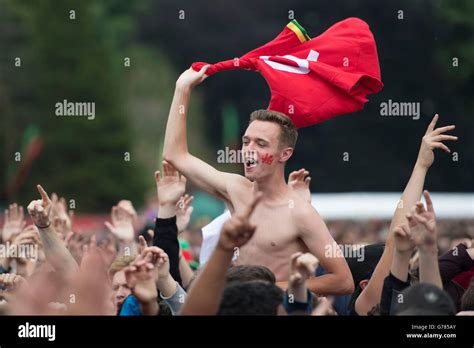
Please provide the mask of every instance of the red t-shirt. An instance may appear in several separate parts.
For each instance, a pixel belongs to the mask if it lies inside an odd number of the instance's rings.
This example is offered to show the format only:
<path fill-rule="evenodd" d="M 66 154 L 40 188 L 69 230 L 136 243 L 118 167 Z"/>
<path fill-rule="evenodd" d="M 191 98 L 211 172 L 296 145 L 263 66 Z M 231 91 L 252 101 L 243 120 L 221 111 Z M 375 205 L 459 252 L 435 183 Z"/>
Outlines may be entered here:
<path fill-rule="evenodd" d="M 249 69 L 259 71 L 268 83 L 271 91 L 271 99 L 268 109 L 282 112 L 291 117 L 298 128 L 312 125 L 329 119 L 335 116 L 360 110 L 367 101 L 366 95 L 379 92 L 383 86 L 380 75 L 380 70 L 375 41 L 367 23 L 357 18 L 349 18 L 335 24 L 318 37 L 311 39 L 296 20 L 291 21 L 275 39 L 241 57 L 213 64 L 207 71 L 208 76 L 223 70 L 240 69 Z M 207 63 L 198 62 L 191 64 L 194 70 L 198 71 Z"/>

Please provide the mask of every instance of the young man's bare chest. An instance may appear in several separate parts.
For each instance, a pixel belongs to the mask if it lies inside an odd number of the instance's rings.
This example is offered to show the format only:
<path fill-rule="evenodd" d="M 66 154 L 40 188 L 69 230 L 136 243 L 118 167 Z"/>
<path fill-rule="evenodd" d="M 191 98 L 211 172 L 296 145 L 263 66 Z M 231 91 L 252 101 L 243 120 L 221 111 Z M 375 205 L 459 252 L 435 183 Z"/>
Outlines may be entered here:
<path fill-rule="evenodd" d="M 258 205 L 251 218 L 251 222 L 257 226 L 256 232 L 251 240 L 244 246 L 236 251 L 237 260 L 235 264 L 263 265 L 271 269 L 275 274 L 278 280 L 287 280 L 288 271 L 290 256 L 294 253 L 300 251 L 307 251 L 306 247 L 299 237 L 299 233 L 296 227 L 292 213 L 293 205 L 290 199 L 283 199 L 281 202 L 274 204 L 265 203 L 265 201 Z M 234 205 L 236 210 L 243 208 L 238 203 Z"/>

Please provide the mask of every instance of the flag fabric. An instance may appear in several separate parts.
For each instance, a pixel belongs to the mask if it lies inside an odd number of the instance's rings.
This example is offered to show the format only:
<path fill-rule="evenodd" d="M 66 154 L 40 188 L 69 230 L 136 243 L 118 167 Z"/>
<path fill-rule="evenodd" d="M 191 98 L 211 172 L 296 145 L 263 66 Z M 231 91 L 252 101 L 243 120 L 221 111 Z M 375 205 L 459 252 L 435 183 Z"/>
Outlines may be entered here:
<path fill-rule="evenodd" d="M 298 128 L 312 125 L 332 118 L 336 116 L 361 110 L 367 101 L 367 95 L 379 92 L 383 87 L 375 41 L 367 23 L 357 18 L 349 18 L 335 24 L 319 36 L 310 39 L 306 31 L 296 20 L 292 20 L 274 40 L 240 57 L 211 65 L 207 71 L 207 76 L 221 71 L 237 69 L 248 69 L 260 72 L 267 82 L 271 92 L 271 98 L 268 109 L 281 112 L 291 117 Z M 191 65 L 194 70 L 198 71 L 207 63 L 197 61 Z"/>

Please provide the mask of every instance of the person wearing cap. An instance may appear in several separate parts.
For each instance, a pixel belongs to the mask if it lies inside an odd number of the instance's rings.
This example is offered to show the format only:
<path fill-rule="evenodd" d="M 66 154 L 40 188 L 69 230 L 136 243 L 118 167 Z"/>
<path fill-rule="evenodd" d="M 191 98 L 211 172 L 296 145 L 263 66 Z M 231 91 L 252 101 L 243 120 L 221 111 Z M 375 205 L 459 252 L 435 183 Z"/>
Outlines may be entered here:
<path fill-rule="evenodd" d="M 455 315 L 456 313 L 453 301 L 452 300 L 447 293 L 435 285 L 426 283 L 420 283 L 403 290 L 400 294 L 401 299 L 399 304 L 394 307 L 394 315 L 399 316 L 427 315 L 438 316 Z"/>

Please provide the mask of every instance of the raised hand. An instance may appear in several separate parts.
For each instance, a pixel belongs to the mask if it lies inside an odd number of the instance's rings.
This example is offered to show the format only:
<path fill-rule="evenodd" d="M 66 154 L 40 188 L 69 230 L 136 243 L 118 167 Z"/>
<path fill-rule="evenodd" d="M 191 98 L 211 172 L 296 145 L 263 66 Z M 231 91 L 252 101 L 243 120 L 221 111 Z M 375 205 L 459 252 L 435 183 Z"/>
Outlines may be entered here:
<path fill-rule="evenodd" d="M 312 313 L 313 316 L 336 316 L 337 314 L 332 305 L 334 298 L 332 297 L 329 298 L 325 297 L 318 297 L 318 302 Z"/>
<path fill-rule="evenodd" d="M 147 243 L 145 239 L 141 234 L 138 238 L 138 255 L 143 254 L 144 250 L 148 247 Z"/>
<path fill-rule="evenodd" d="M 223 225 L 218 243 L 218 247 L 227 252 L 233 251 L 235 247 L 239 247 L 247 243 L 251 239 L 257 227 L 249 222 L 250 218 L 252 214 L 262 197 L 262 193 L 260 192 L 251 198 L 251 200 L 244 210 L 237 213 Z"/>
<path fill-rule="evenodd" d="M 53 218 L 52 225 L 54 229 L 57 233 L 60 239 L 64 240 L 67 235 L 71 232 L 70 226 L 71 226 L 69 221 L 58 216 L 57 216 Z"/>
<path fill-rule="evenodd" d="M 313 254 L 298 252 L 292 255 L 290 259 L 290 268 L 287 291 L 289 298 L 292 301 L 304 303 L 308 302 L 308 293 L 305 282 L 310 278 L 315 276 L 315 272 L 319 264 L 318 260 Z"/>
<path fill-rule="evenodd" d="M 434 160 L 434 149 L 439 148 L 443 150 L 448 153 L 452 152 L 442 141 L 456 141 L 458 138 L 455 136 L 443 134 L 454 129 L 455 125 L 451 125 L 435 129 L 435 127 L 439 117 L 437 113 L 428 127 L 426 132 L 422 139 L 421 145 L 417 160 L 417 164 L 427 169 L 431 166 Z"/>
<path fill-rule="evenodd" d="M 80 263 L 82 259 L 83 253 L 83 247 L 86 241 L 84 237 L 73 231 L 70 231 L 65 238 L 64 242 L 66 247 L 69 251 L 78 264 L 79 263 Z"/>
<path fill-rule="evenodd" d="M 4 299 L 10 307 L 12 301 L 16 300 L 16 298 L 21 290 L 23 290 L 28 287 L 28 283 L 25 278 L 18 274 L 14 273 L 4 273 L 0 275 L 0 286 L 3 287 L 3 291 L 0 290 L 0 304 Z"/>
<path fill-rule="evenodd" d="M 37 189 L 41 196 L 41 200 L 33 200 L 28 206 L 28 211 L 31 217 L 34 224 L 40 229 L 49 227 L 51 223 L 51 219 L 50 219 L 52 207 L 52 202 L 48 195 L 41 185 L 37 185 Z"/>
<path fill-rule="evenodd" d="M 154 279 L 157 284 L 164 279 L 170 276 L 170 268 L 168 255 L 161 248 L 154 246 L 148 247 L 144 238 L 141 235 L 139 238 L 139 244 L 141 244 L 141 247 L 139 247 L 140 252 L 136 259 L 137 260 L 146 260 L 153 265 L 154 269 Z"/>
<path fill-rule="evenodd" d="M 89 241 L 82 244 L 81 268 L 84 262 L 88 259 L 90 259 L 92 254 L 96 254 L 100 256 L 103 264 L 105 268 L 108 268 L 116 257 L 115 241 L 111 238 L 107 238 L 103 239 L 99 245 L 96 235 L 92 235 Z"/>
<path fill-rule="evenodd" d="M 175 206 L 178 202 L 185 192 L 186 182 L 186 178 L 179 173 L 172 165 L 165 161 L 162 162 L 163 172 L 162 177 L 159 170 L 155 172 L 155 183 L 156 181 L 158 199 L 160 206 L 165 205 L 171 205 Z"/>
<path fill-rule="evenodd" d="M 24 217 L 23 207 L 18 205 L 15 203 L 10 205 L 8 209 L 5 210 L 5 220 L 0 240 L 3 239 L 3 242 L 9 241 L 16 235 L 20 233 L 24 228 L 26 224 Z"/>
<path fill-rule="evenodd" d="M 51 196 L 52 206 L 51 217 L 53 226 L 56 232 L 64 239 L 67 234 L 72 231 L 72 227 L 73 211 L 67 209 L 66 198 L 62 197 L 58 199 L 58 197 L 54 192 Z"/>
<path fill-rule="evenodd" d="M 158 292 L 155 284 L 154 271 L 154 265 L 150 262 L 151 256 L 148 256 L 144 259 L 139 259 L 135 261 L 129 266 L 124 269 L 124 271 L 128 287 L 131 289 L 132 293 L 142 305 L 142 311 L 144 306 L 145 305 L 153 304 L 156 311 L 158 307 L 156 300 L 158 296 Z M 153 314 L 151 313 L 143 313 L 146 314 Z"/>
<path fill-rule="evenodd" d="M 41 242 L 39 232 L 36 226 L 34 225 L 29 225 L 19 234 L 15 236 L 12 240 L 12 245 L 14 244 L 18 245 L 23 244 L 40 244 Z"/>
<path fill-rule="evenodd" d="M 17 274 L 13 273 L 3 273 L 5 274 L 0 274 L 0 285 L 3 285 L 5 289 L 9 291 L 13 290 L 19 286 L 28 284 L 27 283 L 27 281 L 21 276 Z"/>
<path fill-rule="evenodd" d="M 300 284 L 305 282 L 306 280 L 315 275 L 316 270 L 319 264 L 318 260 L 313 254 L 307 253 L 297 252 L 292 255 L 290 260 L 290 273 L 289 282 L 291 283 Z"/>
<path fill-rule="evenodd" d="M 176 83 L 176 87 L 179 88 L 190 89 L 194 87 L 204 81 L 207 77 L 206 72 L 210 65 L 204 65 L 199 72 L 197 72 L 191 67 L 183 72 L 178 79 Z"/>
<path fill-rule="evenodd" d="M 168 297 L 173 295 L 176 291 L 177 287 L 176 282 L 173 278 L 170 273 L 170 267 L 169 258 L 167 254 L 161 249 L 155 246 L 147 247 L 143 250 L 141 254 L 137 259 L 144 259 L 149 261 L 153 265 L 154 269 L 154 273 L 153 273 L 156 286 L 163 296 Z"/>
<path fill-rule="evenodd" d="M 111 216 L 112 223 L 106 221 L 105 224 L 109 231 L 121 241 L 129 242 L 133 240 L 134 238 L 133 216 L 126 210 L 123 207 L 115 206 L 112 207 Z"/>
<path fill-rule="evenodd" d="M 190 205 L 195 196 L 190 196 L 187 194 L 180 198 L 176 206 L 176 222 L 178 229 L 178 233 L 182 232 L 188 227 L 192 213 L 194 208 Z"/>
<path fill-rule="evenodd" d="M 437 234 L 436 219 L 431 198 L 428 191 L 424 190 L 423 194 L 425 198 L 427 207 L 425 208 L 422 202 L 417 202 L 416 204 L 406 216 L 408 220 L 414 244 L 421 249 L 433 248 L 437 248 Z"/>
<path fill-rule="evenodd" d="M 125 211 L 130 215 L 131 215 L 133 221 L 135 221 L 138 219 L 138 215 L 131 201 L 129 200 L 122 200 L 118 202 L 117 206 L 121 208 Z"/>
<path fill-rule="evenodd" d="M 410 254 L 414 250 L 415 244 L 412 238 L 412 234 L 409 226 L 406 222 L 394 228 L 393 232 L 394 236 L 395 245 L 395 249 L 401 253 L 409 252 Z"/>
<path fill-rule="evenodd" d="M 303 168 L 297 171 L 293 171 L 289 176 L 288 183 L 289 188 L 293 190 L 293 192 L 297 194 L 300 198 L 307 202 L 311 203 L 311 195 L 310 188 L 311 177 L 309 177 L 309 172 Z"/>
<path fill-rule="evenodd" d="M 426 202 L 426 210 L 422 202 L 417 202 L 407 215 L 408 220 L 414 243 L 418 248 L 419 254 L 419 276 L 420 282 L 432 284 L 443 290 L 443 284 L 439 269 L 437 239 L 437 233 L 436 219 L 431 198 L 427 190 L 423 192 Z"/>

